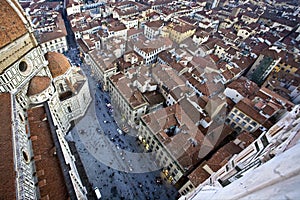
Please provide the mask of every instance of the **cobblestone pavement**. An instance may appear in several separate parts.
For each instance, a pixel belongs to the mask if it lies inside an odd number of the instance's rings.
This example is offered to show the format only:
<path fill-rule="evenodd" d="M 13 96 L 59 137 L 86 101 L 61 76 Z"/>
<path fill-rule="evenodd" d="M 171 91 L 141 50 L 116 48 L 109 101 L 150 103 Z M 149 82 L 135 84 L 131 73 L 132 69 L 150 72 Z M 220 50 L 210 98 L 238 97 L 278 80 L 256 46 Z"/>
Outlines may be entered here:
<path fill-rule="evenodd" d="M 90 75 L 90 71 L 86 65 L 81 65 L 89 80 L 90 89 L 93 100 L 84 117 L 76 121 L 74 127 L 70 132 L 86 172 L 88 178 L 91 185 L 100 189 L 103 199 L 176 199 L 178 194 L 175 188 L 169 183 L 165 181 L 161 184 L 156 183 L 156 177 L 161 177 L 161 171 L 152 160 L 152 153 L 144 153 L 143 147 L 139 145 L 136 137 L 137 131 L 128 127 L 128 134 L 120 134 L 116 129 L 121 128 L 127 123 L 122 121 L 120 113 L 115 108 L 112 115 L 106 105 L 110 100 L 108 93 L 104 92 L 96 86 L 97 84 Z"/>

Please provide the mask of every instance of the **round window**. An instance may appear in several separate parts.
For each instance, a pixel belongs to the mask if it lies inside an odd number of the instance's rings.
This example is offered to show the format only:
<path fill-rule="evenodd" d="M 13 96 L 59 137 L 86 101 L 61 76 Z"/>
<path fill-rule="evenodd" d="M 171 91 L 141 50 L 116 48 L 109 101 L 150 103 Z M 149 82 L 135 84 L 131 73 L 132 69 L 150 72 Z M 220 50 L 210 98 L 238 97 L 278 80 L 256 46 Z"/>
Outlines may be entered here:
<path fill-rule="evenodd" d="M 19 69 L 21 72 L 25 72 L 26 71 L 28 67 L 26 62 L 22 61 L 19 63 Z"/>

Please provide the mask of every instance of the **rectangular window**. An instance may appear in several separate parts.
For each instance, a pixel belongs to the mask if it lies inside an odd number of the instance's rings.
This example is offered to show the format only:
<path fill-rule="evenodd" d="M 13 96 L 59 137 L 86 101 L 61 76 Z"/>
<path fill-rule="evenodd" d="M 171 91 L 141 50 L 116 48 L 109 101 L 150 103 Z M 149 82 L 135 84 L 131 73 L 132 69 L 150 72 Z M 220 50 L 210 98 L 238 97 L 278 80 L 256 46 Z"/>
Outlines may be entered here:
<path fill-rule="evenodd" d="M 177 174 L 178 172 L 178 170 L 176 169 L 174 169 L 174 173 Z"/>
<path fill-rule="evenodd" d="M 230 126 L 232 127 L 230 128 L 234 128 L 236 125 L 237 124 L 233 122 Z"/>
<path fill-rule="evenodd" d="M 261 150 L 260 149 L 256 141 L 254 144 L 256 148 L 257 151 Z"/>
<path fill-rule="evenodd" d="M 60 83 L 59 86 L 61 91 L 64 91 L 64 88 L 62 83 Z"/>
<path fill-rule="evenodd" d="M 241 121 L 239 120 L 241 119 L 237 117 L 235 120 L 237 122 Z"/>
<path fill-rule="evenodd" d="M 251 122 L 251 125 L 256 126 L 258 124 L 255 122 Z"/>
<path fill-rule="evenodd" d="M 243 118 L 245 115 L 242 113 L 240 113 L 239 116 Z"/>
<path fill-rule="evenodd" d="M 261 138 L 261 140 L 263 144 L 264 147 L 266 147 L 269 143 L 267 138 L 266 135 L 263 135 Z"/>
<path fill-rule="evenodd" d="M 70 106 L 67 107 L 69 113 L 73 112 L 72 111 Z"/>

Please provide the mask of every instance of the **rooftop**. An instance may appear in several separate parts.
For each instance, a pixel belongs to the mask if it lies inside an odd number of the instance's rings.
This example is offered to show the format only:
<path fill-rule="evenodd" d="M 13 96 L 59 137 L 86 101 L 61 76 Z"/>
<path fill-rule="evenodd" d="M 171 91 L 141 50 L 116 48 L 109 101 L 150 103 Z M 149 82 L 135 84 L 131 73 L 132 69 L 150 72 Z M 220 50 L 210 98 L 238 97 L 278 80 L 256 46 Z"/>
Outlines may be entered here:
<path fill-rule="evenodd" d="M 57 77 L 64 74 L 65 73 L 71 68 L 70 62 L 69 61 L 63 54 L 55 52 L 47 52 L 45 55 L 46 60 L 48 60 L 49 64 L 48 66 L 53 78 Z"/>
<path fill-rule="evenodd" d="M 118 73 L 110 77 L 111 82 L 113 83 L 118 90 L 126 100 L 128 104 L 133 108 L 131 109 L 136 109 L 140 107 L 141 106 L 149 104 L 147 102 L 142 95 L 137 89 L 131 87 L 131 80 L 129 79 L 124 75 L 120 73 Z"/>
<path fill-rule="evenodd" d="M 0 33 L 0 48 L 1 48 L 12 42 L 23 35 L 27 33 L 27 30 L 22 20 L 15 9 L 5 0 L 1 0 L 3 1 L 0 1 L 0 22 L 1 26 Z M 19 13 L 21 10 L 20 8 L 17 8 Z"/>
<path fill-rule="evenodd" d="M 35 76 L 30 80 L 29 87 L 27 93 L 28 96 L 34 95 L 40 93 L 46 89 L 48 88 L 51 83 L 51 79 L 49 77 L 45 76 Z"/>
<path fill-rule="evenodd" d="M 34 157 L 38 181 L 39 188 L 41 199 L 45 198 L 54 199 L 59 199 L 63 200 L 65 199 L 69 199 L 68 191 L 67 190 L 62 172 L 56 152 L 56 148 L 54 144 L 48 122 L 46 118 L 46 115 L 44 107 L 36 107 L 28 110 L 28 118 L 29 124 Z"/>
<path fill-rule="evenodd" d="M 145 23 L 145 25 L 151 28 L 159 28 L 163 26 L 164 24 L 165 23 L 161 20 L 158 20 L 154 21 L 150 21 Z"/>
<path fill-rule="evenodd" d="M 227 85 L 227 88 L 233 89 L 240 93 L 243 97 L 246 97 L 251 99 L 255 97 L 255 96 L 259 90 L 259 88 L 256 83 L 255 83 L 251 81 L 245 77 L 241 77 L 233 81 Z"/>
<path fill-rule="evenodd" d="M 164 102 L 165 99 L 164 98 L 161 93 L 160 93 L 157 91 L 153 91 L 151 92 L 147 92 L 143 93 L 143 95 L 151 107 L 152 106 L 162 103 L 163 102 Z"/>
<path fill-rule="evenodd" d="M 224 166 L 233 155 L 234 154 L 239 153 L 242 149 L 236 145 L 232 142 L 229 142 L 218 150 L 209 160 L 204 162 L 198 167 L 189 175 L 188 176 L 191 181 L 196 187 L 206 180 L 211 175 L 204 169 L 206 165 L 207 166 L 213 171 L 215 172 L 219 170 L 222 166 Z"/>
<path fill-rule="evenodd" d="M 0 163 L 0 169 L 2 173 L 0 173 L 0 178 L 1 182 L 0 189 L 1 198 L 6 199 L 16 199 L 16 175 L 14 163 L 14 156 L 13 141 L 12 122 L 12 118 L 11 95 L 8 93 L 0 93 L 0 111 L 1 109 L 0 116 L 0 150 L 1 154 Z M 0 4 L 1 5 L 2 1 Z"/>
<path fill-rule="evenodd" d="M 90 53 L 89 53 L 93 60 L 97 63 L 100 70 L 104 72 L 108 70 L 112 70 L 112 69 L 116 68 L 115 64 L 113 63 L 117 61 L 117 59 L 113 54 L 109 52 L 109 55 L 108 52 L 101 51 L 97 49 L 93 49 L 95 50 L 90 51 Z"/>
<path fill-rule="evenodd" d="M 183 25 L 175 25 L 173 28 L 175 31 L 181 33 L 185 33 L 189 31 L 196 30 L 196 27 L 191 25 L 185 24 L 181 24 Z"/>
<path fill-rule="evenodd" d="M 261 124 L 265 123 L 268 120 L 263 116 L 255 109 L 253 104 L 249 99 L 245 98 L 243 99 L 237 103 L 235 107 L 241 111 L 245 114 L 250 117 L 256 121 Z"/>
<path fill-rule="evenodd" d="M 135 46 L 139 49 L 146 53 L 146 54 L 154 51 L 163 47 L 165 48 L 168 47 L 172 46 L 173 43 L 172 42 L 169 38 L 164 37 L 160 37 L 152 40 L 145 40 L 145 39 L 141 37 L 134 43 L 134 47 Z"/>
<path fill-rule="evenodd" d="M 65 25 L 62 17 L 60 13 L 58 12 L 56 12 L 57 16 L 55 19 L 54 24 L 55 22 L 55 28 L 51 31 L 47 31 L 36 35 L 37 38 L 40 43 L 44 43 L 55 39 L 67 36 L 67 33 Z"/>
<path fill-rule="evenodd" d="M 152 132 L 158 139 L 172 154 L 178 161 L 182 167 L 189 168 L 195 164 L 199 159 L 199 150 L 204 146 L 211 145 L 207 143 L 202 144 L 204 136 L 194 123 L 198 122 L 201 118 L 201 115 L 191 103 L 185 99 L 176 104 L 163 109 L 157 110 L 142 117 L 143 121 L 147 124 L 148 127 Z M 174 131 L 174 133 L 170 134 L 170 127 L 177 127 L 179 132 Z"/>

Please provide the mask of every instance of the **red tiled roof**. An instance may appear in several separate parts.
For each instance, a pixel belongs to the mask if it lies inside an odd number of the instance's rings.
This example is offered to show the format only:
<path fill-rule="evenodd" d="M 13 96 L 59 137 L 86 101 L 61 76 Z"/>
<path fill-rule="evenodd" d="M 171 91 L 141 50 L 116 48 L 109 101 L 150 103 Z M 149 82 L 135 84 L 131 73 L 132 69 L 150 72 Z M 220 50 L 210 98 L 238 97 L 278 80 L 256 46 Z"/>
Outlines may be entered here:
<path fill-rule="evenodd" d="M 238 146 L 233 143 L 234 142 L 229 142 L 218 150 L 207 162 L 208 165 L 219 165 L 219 168 L 215 169 L 216 171 L 220 169 L 222 166 L 226 164 L 230 157 L 234 154 L 239 153 L 242 149 Z"/>
<path fill-rule="evenodd" d="M 117 21 L 110 23 L 108 27 L 109 31 L 113 31 L 118 32 L 116 31 L 126 30 L 126 26 L 121 22 Z"/>
<path fill-rule="evenodd" d="M 245 77 L 240 77 L 240 78 L 233 81 L 229 84 L 227 86 L 228 88 L 233 89 L 237 91 L 244 97 L 246 97 L 250 99 L 254 98 L 257 93 L 259 90 L 259 88 L 256 83 L 255 83 L 251 81 Z"/>
<path fill-rule="evenodd" d="M 163 26 L 164 22 L 162 20 L 158 20 L 156 21 L 146 22 L 145 25 L 151 28 L 159 28 Z"/>
<path fill-rule="evenodd" d="M 244 131 L 238 135 L 237 138 L 238 139 L 242 142 L 243 142 L 244 147 L 242 148 L 245 148 L 251 144 L 256 138 L 253 138 L 255 137 L 251 134 L 245 131 Z"/>
<path fill-rule="evenodd" d="M 56 23 L 56 27 L 53 31 L 49 32 L 44 32 L 43 34 L 39 34 L 37 37 L 39 43 L 44 43 L 55 39 L 60 38 L 67 36 L 67 33 L 65 25 L 62 17 L 60 13 L 59 12 L 55 22 Z"/>
<path fill-rule="evenodd" d="M 268 104 L 262 109 L 264 113 L 270 116 L 272 116 L 274 114 L 276 110 Z"/>
<path fill-rule="evenodd" d="M 177 25 L 173 28 L 176 32 L 183 33 L 187 32 L 191 30 L 195 30 L 196 29 L 195 26 L 190 25 L 186 24 L 182 25 Z"/>
<path fill-rule="evenodd" d="M 58 158 L 55 154 L 56 151 L 54 143 L 52 139 L 50 128 L 47 120 L 43 120 L 46 118 L 46 115 L 44 107 L 35 107 L 28 110 L 28 118 L 31 136 L 33 151 L 35 158 L 40 158 L 35 160 L 36 170 L 38 178 L 38 181 L 41 198 L 57 199 L 61 200 L 68 199 L 69 195 L 67 190 Z"/>
<path fill-rule="evenodd" d="M 230 142 L 225 145 L 218 150 L 208 161 L 205 161 L 191 173 L 188 177 L 190 180 L 196 187 L 206 180 L 206 179 L 210 177 L 210 174 L 205 170 L 202 168 L 206 165 L 208 165 L 210 169 L 214 171 L 215 172 L 225 165 L 229 159 L 233 154 L 239 153 L 242 149 L 236 145 L 232 142 Z"/>
<path fill-rule="evenodd" d="M 268 120 L 263 116 L 255 109 L 253 104 L 248 98 L 244 98 L 236 104 L 236 108 L 238 109 L 259 123 L 262 124 Z"/>
<path fill-rule="evenodd" d="M 223 77 L 227 80 L 231 80 L 234 76 L 231 72 L 230 70 L 225 70 L 227 71 L 222 72 Z"/>
<path fill-rule="evenodd" d="M 46 89 L 48 88 L 51 83 L 51 81 L 49 77 L 45 76 L 35 76 L 30 80 L 29 87 L 27 93 L 28 96 L 34 95 L 40 93 Z"/>
<path fill-rule="evenodd" d="M 79 46 L 84 53 L 88 53 L 89 49 L 89 48 L 84 42 L 82 38 L 76 40 Z"/>
<path fill-rule="evenodd" d="M 0 93 L 0 111 L 1 109 L 0 116 L 0 154 L 0 181 L 1 179 L 0 191 L 1 199 L 16 199 L 16 190 L 15 185 L 16 187 L 15 180 L 16 176 L 14 168 L 14 164 L 13 141 L 13 136 L 11 124 L 12 124 L 11 117 L 11 95 L 8 93 Z"/>
<path fill-rule="evenodd" d="M 208 178 L 210 177 L 210 174 L 207 172 L 202 168 L 206 163 L 205 161 L 201 166 L 197 167 L 189 176 L 188 174 L 188 177 L 193 184 L 194 186 L 198 186 L 199 185 L 203 182 Z"/>
<path fill-rule="evenodd" d="M 0 33 L 0 48 L 10 43 L 16 39 L 27 33 L 27 30 L 23 22 L 16 12 L 9 4 L 6 0 L 1 0 L 0 3 L 0 22 L 1 26 Z"/>
<path fill-rule="evenodd" d="M 55 52 L 48 52 L 45 56 L 49 63 L 48 67 L 53 77 L 54 78 L 58 76 L 63 75 L 71 66 L 68 60 L 63 54 Z"/>
<path fill-rule="evenodd" d="M 132 28 L 127 30 L 127 35 L 128 37 L 134 35 L 138 34 L 142 34 L 143 32 L 144 31 L 140 29 L 136 29 Z"/>

